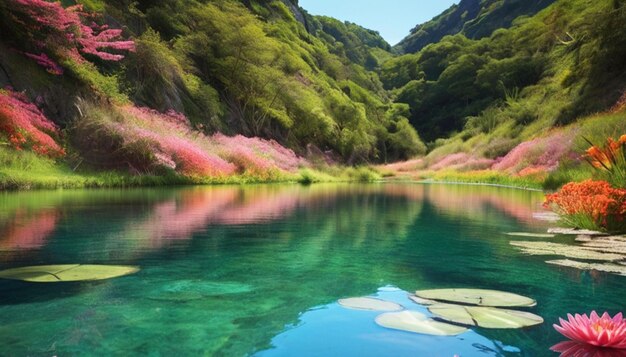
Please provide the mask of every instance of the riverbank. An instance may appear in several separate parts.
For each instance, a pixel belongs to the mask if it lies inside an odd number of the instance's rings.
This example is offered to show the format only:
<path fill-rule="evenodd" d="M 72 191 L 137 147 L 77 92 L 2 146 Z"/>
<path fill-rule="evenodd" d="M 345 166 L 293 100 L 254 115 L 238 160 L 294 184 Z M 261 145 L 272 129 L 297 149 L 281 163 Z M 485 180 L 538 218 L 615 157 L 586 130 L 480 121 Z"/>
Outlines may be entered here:
<path fill-rule="evenodd" d="M 294 172 L 287 172 L 279 170 L 269 170 L 261 172 L 248 171 L 226 176 L 187 176 L 172 172 L 159 175 L 142 174 L 134 175 L 124 172 L 112 170 L 108 171 L 99 171 L 80 168 L 80 162 L 73 165 L 69 162 L 59 162 L 39 156 L 31 152 L 25 151 L 17 151 L 0 147 L 0 191 L 73 188 L 149 187 L 154 186 L 243 184 L 262 183 L 295 183 L 308 184 L 322 182 L 368 182 L 380 180 L 381 176 L 377 170 L 367 167 L 350 167 L 332 166 L 304 167 Z"/>

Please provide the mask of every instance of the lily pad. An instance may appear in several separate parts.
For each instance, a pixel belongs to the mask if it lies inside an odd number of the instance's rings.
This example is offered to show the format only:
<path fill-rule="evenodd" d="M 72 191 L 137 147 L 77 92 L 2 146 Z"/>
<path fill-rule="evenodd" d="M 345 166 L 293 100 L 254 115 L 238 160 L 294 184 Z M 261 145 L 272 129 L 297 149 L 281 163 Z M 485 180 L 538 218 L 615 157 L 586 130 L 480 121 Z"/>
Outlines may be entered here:
<path fill-rule="evenodd" d="M 510 329 L 521 328 L 541 324 L 544 320 L 539 316 L 528 312 L 490 307 L 474 306 L 466 306 L 447 304 L 437 304 L 429 307 L 428 310 L 435 315 L 447 321 L 472 326 L 478 326 L 486 328 Z"/>
<path fill-rule="evenodd" d="M 81 281 L 104 280 L 130 274 L 137 272 L 140 268 L 133 266 L 95 265 L 69 264 L 65 265 L 52 265 L 32 266 L 8 269 L 0 272 L 0 278 L 26 281 L 31 282 L 60 282 Z"/>
<path fill-rule="evenodd" d="M 611 261 L 626 259 L 626 255 L 622 255 L 613 253 L 604 253 L 592 250 L 586 249 L 584 247 L 557 243 L 545 242 L 519 241 L 513 241 L 509 244 L 520 248 L 523 253 L 531 255 L 557 255 L 569 258 L 588 260 L 594 260 Z"/>
<path fill-rule="evenodd" d="M 626 276 L 626 265 L 607 263 L 598 263 L 596 264 L 583 262 L 572 260 L 565 259 L 563 260 L 556 260 L 546 261 L 546 263 L 583 270 L 595 270 L 603 272 Z"/>
<path fill-rule="evenodd" d="M 467 331 L 467 328 L 433 320 L 427 317 L 423 314 L 415 311 L 406 311 L 385 313 L 378 316 L 375 320 L 377 324 L 383 327 L 399 330 L 423 334 L 441 336 L 451 336 L 458 335 Z"/>
<path fill-rule="evenodd" d="M 423 305 L 430 305 L 437 304 L 440 303 L 434 300 L 422 298 L 414 295 L 410 295 L 409 298 L 409 299 L 418 304 Z"/>
<path fill-rule="evenodd" d="M 556 222 L 560 220 L 560 216 L 557 214 L 553 212 L 536 212 L 532 214 L 532 217 L 538 220 L 552 222 Z"/>
<path fill-rule="evenodd" d="M 619 236 L 595 237 L 594 238 L 587 236 L 580 236 L 576 238 L 576 241 L 583 242 L 583 246 L 589 249 L 598 251 L 603 252 L 613 253 L 626 255 L 626 237 Z"/>
<path fill-rule="evenodd" d="M 355 297 L 353 298 L 339 299 L 338 302 L 340 305 L 346 308 L 359 310 L 382 311 L 398 311 L 403 309 L 403 307 L 397 303 L 386 301 L 379 299 L 368 297 Z"/>
<path fill-rule="evenodd" d="M 548 233 L 556 234 L 571 235 L 605 235 L 607 234 L 601 232 L 583 229 L 567 228 L 548 228 Z"/>
<path fill-rule="evenodd" d="M 540 233 L 520 232 L 508 232 L 507 235 L 512 236 L 530 237 L 541 238 L 552 238 L 556 236 L 554 234 Z"/>
<path fill-rule="evenodd" d="M 482 306 L 503 307 L 522 306 L 527 307 L 536 305 L 536 300 L 516 294 L 502 291 L 481 289 L 434 289 L 432 290 L 424 290 L 416 291 L 415 295 L 422 298 L 448 302 L 452 302 Z"/>

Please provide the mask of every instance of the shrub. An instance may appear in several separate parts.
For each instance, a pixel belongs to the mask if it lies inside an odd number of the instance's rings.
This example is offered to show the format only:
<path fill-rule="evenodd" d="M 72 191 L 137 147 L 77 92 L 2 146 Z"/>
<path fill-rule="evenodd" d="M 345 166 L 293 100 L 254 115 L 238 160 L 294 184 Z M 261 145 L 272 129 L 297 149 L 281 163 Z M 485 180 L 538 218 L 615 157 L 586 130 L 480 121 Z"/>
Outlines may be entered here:
<path fill-rule="evenodd" d="M 212 136 L 212 140 L 221 146 L 221 150 L 222 156 L 237 164 L 241 168 L 251 168 L 255 170 L 267 170 L 273 167 L 289 172 L 295 173 L 301 167 L 306 165 L 306 161 L 297 156 L 292 150 L 285 147 L 273 140 L 266 140 L 258 138 L 250 138 L 240 135 L 229 137 L 219 133 Z"/>
<path fill-rule="evenodd" d="M 597 181 L 587 180 L 579 183 L 572 182 L 565 185 L 556 193 L 546 196 L 545 206 L 551 208 L 560 215 L 565 223 L 576 228 L 581 228 L 614 232 L 626 231 L 626 189 L 613 188 L 607 181 Z"/>
<path fill-rule="evenodd" d="M 306 161 L 275 141 L 241 136 L 229 137 L 218 133 L 210 137 L 193 130 L 187 118 L 182 114 L 172 111 L 161 113 L 151 109 L 127 105 L 104 111 L 94 108 L 84 108 L 83 112 L 90 114 L 74 125 L 76 144 L 90 162 L 103 167 L 129 168 L 136 173 L 156 173 L 163 170 L 193 177 L 226 177 L 237 173 L 249 176 L 255 179 L 278 179 L 286 172 L 296 173 L 299 168 L 307 165 Z"/>
<path fill-rule="evenodd" d="M 561 131 L 546 137 L 538 138 L 521 143 L 512 150 L 505 156 L 492 166 L 492 170 L 507 171 L 511 173 L 518 173 L 522 170 L 529 167 L 541 168 L 547 171 L 551 171 L 557 168 L 560 160 L 572 154 L 573 136 L 573 132 L 569 131 Z"/>
<path fill-rule="evenodd" d="M 484 158 L 480 158 L 473 156 L 469 154 L 460 152 L 460 153 L 451 154 L 444 157 L 436 163 L 429 168 L 433 170 L 452 169 L 461 171 L 476 170 L 484 169 L 488 168 L 493 164 L 493 160 Z"/>
<path fill-rule="evenodd" d="M 35 152 L 42 155 L 53 158 L 61 157 L 65 155 L 64 149 L 56 142 L 54 138 L 60 135 L 58 127 L 48 119 L 44 115 L 35 105 L 29 102 L 25 95 L 8 90 L 0 91 L 0 136 L 6 136 L 10 145 L 16 150 L 31 149 Z"/>
<path fill-rule="evenodd" d="M 16 37 L 26 41 L 30 45 L 43 53 L 39 55 L 27 54 L 47 69 L 58 67 L 46 54 L 53 54 L 61 58 L 72 58 L 80 62 L 85 60 L 83 54 L 92 55 L 102 60 L 111 61 L 120 61 L 124 55 L 103 51 L 134 51 L 134 41 L 119 40 L 122 30 L 118 29 L 109 29 L 107 25 L 98 25 L 93 21 L 95 16 L 84 11 L 82 5 L 75 5 L 64 9 L 60 2 L 51 2 L 43 0 L 9 0 L 5 9 L 11 14 L 10 18 L 14 24 L 6 24 L 13 31 L 23 31 Z"/>

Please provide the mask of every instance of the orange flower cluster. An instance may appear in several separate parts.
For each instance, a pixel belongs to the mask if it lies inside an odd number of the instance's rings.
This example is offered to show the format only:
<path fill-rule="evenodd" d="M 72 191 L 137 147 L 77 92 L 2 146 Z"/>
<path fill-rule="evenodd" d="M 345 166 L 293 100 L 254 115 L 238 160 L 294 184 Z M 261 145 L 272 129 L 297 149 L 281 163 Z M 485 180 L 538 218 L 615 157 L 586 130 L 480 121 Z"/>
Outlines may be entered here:
<path fill-rule="evenodd" d="M 607 174 L 610 181 L 620 187 L 626 187 L 626 134 L 623 134 L 617 141 L 611 138 L 607 138 L 607 144 L 603 147 L 597 146 L 590 142 L 592 146 L 586 150 L 586 154 L 584 157 L 593 167 Z"/>
<path fill-rule="evenodd" d="M 582 227 L 578 224 L 578 228 L 592 228 L 610 231 L 620 231 L 626 229 L 626 189 L 613 188 L 607 181 L 598 181 L 588 180 L 579 183 L 575 182 L 571 182 L 563 186 L 559 192 L 553 194 L 547 195 L 544 206 L 551 208 L 561 215 L 565 220 L 575 224 L 582 219 L 588 218 L 596 227 Z"/>

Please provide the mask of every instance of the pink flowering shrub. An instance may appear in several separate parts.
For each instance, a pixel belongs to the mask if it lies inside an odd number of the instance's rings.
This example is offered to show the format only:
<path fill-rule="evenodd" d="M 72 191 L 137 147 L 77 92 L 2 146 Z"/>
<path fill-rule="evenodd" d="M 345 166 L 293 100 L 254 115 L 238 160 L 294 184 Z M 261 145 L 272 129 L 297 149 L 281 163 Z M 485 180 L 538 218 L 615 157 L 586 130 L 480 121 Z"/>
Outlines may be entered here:
<path fill-rule="evenodd" d="M 173 170 L 182 175 L 198 177 L 224 177 L 239 173 L 261 178 L 274 177 L 278 174 L 295 171 L 308 163 L 293 152 L 274 141 L 240 136 L 228 137 L 218 133 L 211 136 L 206 135 L 193 129 L 184 115 L 173 111 L 162 113 L 149 108 L 127 105 L 120 107 L 116 107 L 109 113 L 104 113 L 92 108 L 85 108 L 83 112 L 94 113 L 94 116 L 78 122 L 74 129 L 79 131 L 71 136 L 80 142 L 75 143 L 90 161 L 105 167 L 129 167 L 133 172 L 156 173 L 162 169 Z"/>
<path fill-rule="evenodd" d="M 493 170 L 504 171 L 515 174 L 542 171 L 548 172 L 557 168 L 560 162 L 564 157 L 573 155 L 572 147 L 574 135 L 573 131 L 561 131 L 548 136 L 534 139 L 520 144 L 503 157 L 497 160 L 492 167 Z"/>
<path fill-rule="evenodd" d="M 305 161 L 299 157 L 291 150 L 279 144 L 273 140 L 266 140 L 258 138 L 248 138 L 241 135 L 230 137 L 218 133 L 212 136 L 212 140 L 220 147 L 221 156 L 234 163 L 243 171 L 250 170 L 258 173 L 267 171 L 274 168 L 289 172 L 295 172 L 300 167 L 305 165 Z"/>
<path fill-rule="evenodd" d="M 45 117 L 43 113 L 22 94 L 8 90 L 0 90 L 0 138 L 6 138 L 11 146 L 17 150 L 30 149 L 39 154 L 54 158 L 64 156 L 66 151 L 53 139 L 60 136 L 59 130 L 55 124 Z"/>
<path fill-rule="evenodd" d="M 120 130 L 123 134 L 125 144 L 128 145 L 134 142 L 146 141 L 153 144 L 149 146 L 153 152 L 148 157 L 154 161 L 153 165 L 159 165 L 173 169 L 182 174 L 190 176 L 224 176 L 231 175 L 235 170 L 235 166 L 202 147 L 193 136 L 186 117 L 180 113 L 170 112 L 163 114 L 148 108 L 140 108 L 132 106 L 125 106 L 121 111 L 134 118 Z M 206 139 L 204 135 L 197 133 L 199 139 Z"/>
<path fill-rule="evenodd" d="M 125 57 L 121 54 L 108 51 L 134 51 L 135 47 L 134 41 L 119 39 L 122 33 L 122 29 L 109 29 L 107 25 L 99 25 L 94 22 L 95 16 L 84 11 L 82 5 L 77 5 L 64 8 L 60 2 L 53 2 L 42 0 L 6 0 L 5 9 L 10 12 L 12 23 L 6 25 L 19 34 L 28 46 L 36 49 L 40 54 L 25 52 L 26 56 L 33 59 L 51 73 L 59 75 L 63 73 L 62 67 L 57 64 L 49 55 L 61 59 L 73 59 L 79 62 L 85 61 L 83 54 L 92 55 L 102 60 L 111 61 L 118 61 Z"/>
<path fill-rule="evenodd" d="M 438 161 L 433 165 L 429 168 L 436 171 L 444 169 L 452 169 L 460 171 L 464 171 L 485 169 L 489 167 L 493 164 L 493 160 L 485 158 L 481 158 L 465 153 L 461 152 L 448 155 Z"/>

